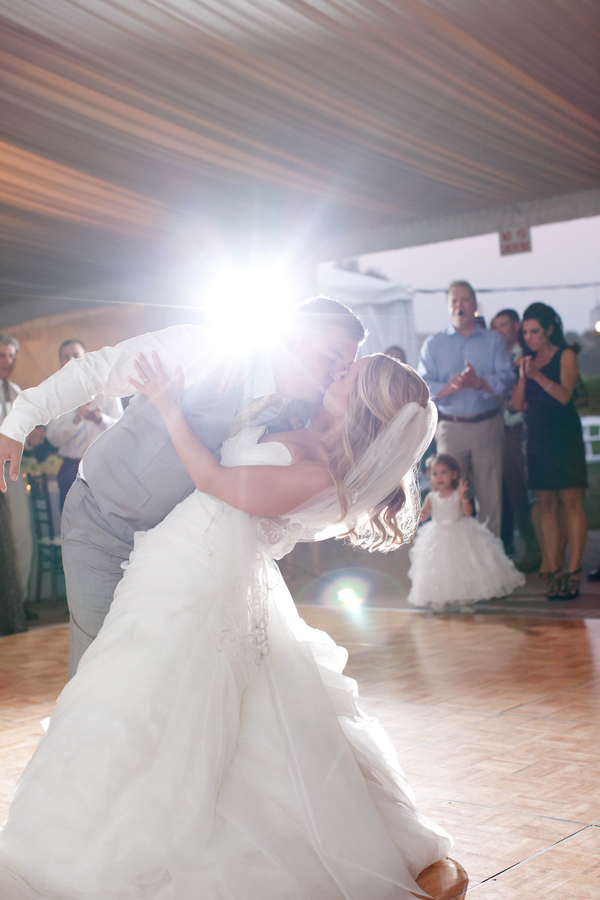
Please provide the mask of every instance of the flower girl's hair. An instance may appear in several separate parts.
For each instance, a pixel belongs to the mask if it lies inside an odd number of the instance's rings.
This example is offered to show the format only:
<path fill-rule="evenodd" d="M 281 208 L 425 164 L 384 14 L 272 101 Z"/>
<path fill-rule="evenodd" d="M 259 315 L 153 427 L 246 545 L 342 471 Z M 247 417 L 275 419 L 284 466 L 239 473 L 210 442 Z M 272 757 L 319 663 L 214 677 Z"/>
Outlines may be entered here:
<path fill-rule="evenodd" d="M 451 480 L 451 487 L 455 490 L 458 486 L 461 473 L 460 465 L 454 457 L 448 454 L 440 454 L 436 455 L 433 455 L 427 459 L 425 466 L 428 477 L 434 465 L 438 463 L 446 466 L 451 472 L 455 473 L 455 477 Z"/>

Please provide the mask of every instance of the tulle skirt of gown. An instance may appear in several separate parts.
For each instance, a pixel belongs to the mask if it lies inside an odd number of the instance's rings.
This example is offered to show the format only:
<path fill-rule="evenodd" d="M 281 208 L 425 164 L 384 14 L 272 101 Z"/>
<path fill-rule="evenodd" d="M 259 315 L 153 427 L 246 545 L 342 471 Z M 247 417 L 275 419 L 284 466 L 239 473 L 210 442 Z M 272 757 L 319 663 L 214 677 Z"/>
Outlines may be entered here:
<path fill-rule="evenodd" d="M 253 542 L 253 519 L 197 492 L 186 499 L 158 527 L 140 537 L 101 633 L 83 658 L 77 674 L 61 694 L 48 731 L 20 780 L 7 824 L 0 837 L 0 897 L 7 900 L 239 900 L 410 900 L 418 872 L 448 854 L 452 840 L 439 826 L 419 814 L 391 744 L 378 723 L 359 712 L 355 682 L 341 674 L 348 655 L 326 635 L 302 622 L 273 562 Z M 259 667 L 247 658 L 235 633 L 236 581 L 251 557 L 256 560 L 269 615 L 269 651 Z M 228 560 L 229 582 L 223 585 L 223 559 Z"/>
<path fill-rule="evenodd" d="M 411 566 L 408 573 L 412 583 L 408 598 L 412 605 L 436 610 L 506 595 L 525 583 L 525 578 L 506 555 L 501 541 L 492 534 L 489 529 L 471 517 L 462 517 L 458 521 L 449 523 L 428 522 L 419 528 L 410 553 Z"/>

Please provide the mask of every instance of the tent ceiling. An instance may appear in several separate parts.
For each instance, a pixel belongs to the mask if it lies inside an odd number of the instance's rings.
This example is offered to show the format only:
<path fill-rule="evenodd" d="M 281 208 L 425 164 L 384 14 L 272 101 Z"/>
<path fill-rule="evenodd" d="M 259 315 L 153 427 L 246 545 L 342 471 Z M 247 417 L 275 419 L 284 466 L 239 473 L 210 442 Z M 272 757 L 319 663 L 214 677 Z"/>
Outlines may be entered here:
<path fill-rule="evenodd" d="M 89 289 L 110 282 L 125 282 L 192 257 L 201 263 L 225 252 L 289 252 L 297 262 L 326 242 L 421 220 L 598 187 L 600 169 L 600 6 L 586 0 L 259 0 L 21 0 L 0 0 L 0 300 Z"/>

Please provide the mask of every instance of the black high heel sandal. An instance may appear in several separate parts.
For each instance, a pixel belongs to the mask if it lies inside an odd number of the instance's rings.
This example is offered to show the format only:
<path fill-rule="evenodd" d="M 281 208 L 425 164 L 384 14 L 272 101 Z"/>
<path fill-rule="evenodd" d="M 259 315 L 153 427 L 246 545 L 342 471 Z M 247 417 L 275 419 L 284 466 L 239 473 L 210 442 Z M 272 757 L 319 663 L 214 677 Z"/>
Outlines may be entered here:
<path fill-rule="evenodd" d="M 580 585 L 582 577 L 582 569 L 581 567 L 572 572 L 566 572 L 563 576 L 558 599 L 565 600 L 575 599 L 579 596 L 580 590 Z"/>
<path fill-rule="evenodd" d="M 560 568 L 553 572 L 548 572 L 546 576 L 547 579 L 546 596 L 548 600 L 556 600 L 560 599 L 560 593 L 562 585 L 562 580 L 560 576 L 561 569 Z"/>

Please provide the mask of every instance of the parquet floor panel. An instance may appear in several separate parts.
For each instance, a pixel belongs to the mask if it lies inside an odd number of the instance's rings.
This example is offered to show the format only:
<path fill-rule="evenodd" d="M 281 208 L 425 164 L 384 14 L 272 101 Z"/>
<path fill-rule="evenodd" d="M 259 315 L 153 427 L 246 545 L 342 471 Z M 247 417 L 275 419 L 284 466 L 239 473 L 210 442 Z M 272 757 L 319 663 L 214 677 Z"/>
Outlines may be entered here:
<path fill-rule="evenodd" d="M 475 886 L 553 846 L 558 842 L 580 831 L 584 826 L 580 823 L 566 821 L 461 803 L 439 800 L 421 801 L 420 807 L 423 812 L 445 827 L 453 836 L 456 842 L 451 855 L 457 859 L 469 874 L 469 885 L 468 898 Z M 513 895 L 506 895 L 505 900 L 509 900 Z"/>
<path fill-rule="evenodd" d="M 364 711 L 378 718 L 390 735 L 422 809 L 451 832 L 456 841 L 452 856 L 468 871 L 468 885 L 459 865 L 450 862 L 426 871 L 419 882 L 438 900 L 575 900 L 600 900 L 600 620 L 556 620 L 482 616 L 433 616 L 404 610 L 367 608 L 357 617 L 331 607 L 307 606 L 299 610 L 310 624 L 324 629 L 350 652 L 346 673 L 357 679 Z M 8 810 L 8 795 L 43 733 L 39 721 L 49 715 L 66 677 L 68 630 L 64 625 L 0 639 L 0 821 Z"/>
<path fill-rule="evenodd" d="M 600 828 L 588 826 L 530 858 L 482 883 L 474 886 L 467 896 L 473 900 L 505 900 L 512 898 L 524 900 L 597 900 L 600 896 Z"/>

